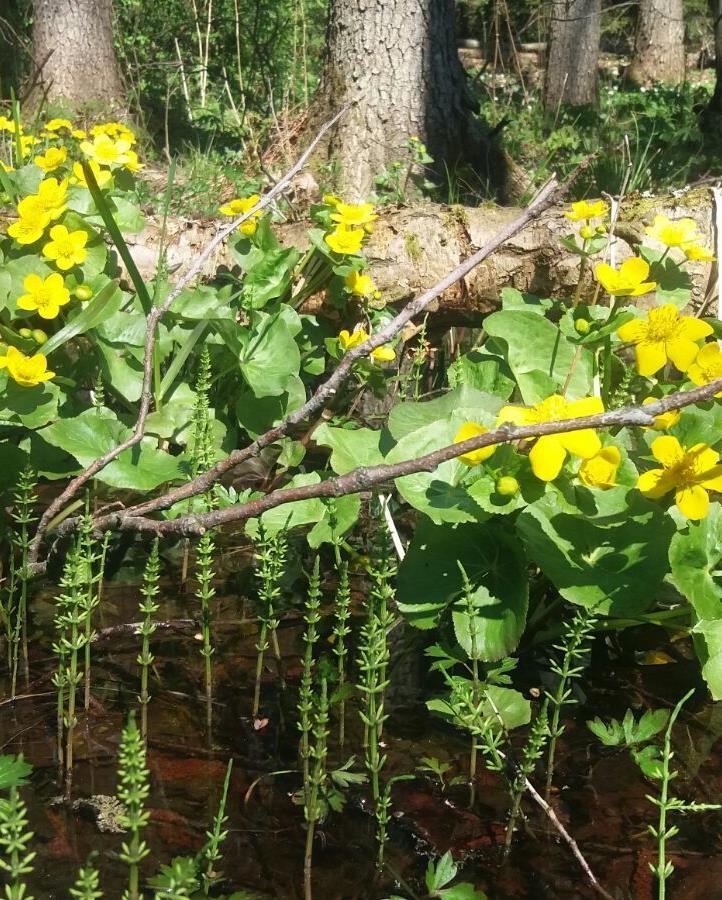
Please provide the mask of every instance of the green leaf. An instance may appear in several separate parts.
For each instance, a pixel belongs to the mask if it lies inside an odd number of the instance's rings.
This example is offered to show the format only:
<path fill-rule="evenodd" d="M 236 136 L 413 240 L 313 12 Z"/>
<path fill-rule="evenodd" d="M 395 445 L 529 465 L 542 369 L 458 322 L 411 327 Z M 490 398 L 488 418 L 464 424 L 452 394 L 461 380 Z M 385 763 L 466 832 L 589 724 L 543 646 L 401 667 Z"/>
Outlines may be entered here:
<path fill-rule="evenodd" d="M 492 661 L 508 654 L 514 647 L 524 627 L 528 604 L 528 583 L 525 561 L 517 541 L 507 534 L 497 522 L 481 524 L 464 524 L 453 527 L 435 525 L 423 518 L 416 530 L 399 569 L 397 581 L 397 597 L 399 610 L 416 627 L 427 629 L 433 628 L 446 608 L 458 599 L 463 586 L 459 563 L 463 566 L 474 589 L 485 588 L 479 593 L 477 622 L 481 658 Z"/>
<path fill-rule="evenodd" d="M 588 350 L 581 349 L 572 372 L 572 368 L 578 349 L 564 337 L 557 326 L 535 312 L 519 310 L 504 310 L 492 314 L 483 321 L 485 329 L 504 356 L 518 384 L 524 403 L 535 404 L 561 389 L 571 372 L 566 394 L 570 400 L 589 395 L 592 383 L 592 355 Z"/>
<path fill-rule="evenodd" d="M 327 505 L 325 517 L 315 524 L 306 537 L 311 548 L 316 549 L 323 543 L 331 543 L 348 532 L 357 523 L 360 512 L 360 495 L 352 494 L 334 499 L 336 520 L 334 530 L 331 529 L 330 516 L 330 511 Z"/>
<path fill-rule="evenodd" d="M 650 270 L 649 279 L 657 283 L 656 294 L 658 305 L 672 303 L 681 311 L 688 305 L 691 297 L 692 283 L 689 273 L 682 267 L 665 251 L 661 251 L 647 246 L 641 245 L 639 249 L 640 256 L 650 264 Z"/>
<path fill-rule="evenodd" d="M 28 777 L 32 771 L 32 766 L 25 762 L 22 756 L 4 755 L 0 755 L 0 790 L 7 790 L 21 786 L 28 783 Z"/>
<path fill-rule="evenodd" d="M 239 423 L 253 439 L 279 424 L 290 414 L 302 406 L 306 399 L 306 390 L 301 378 L 294 374 L 288 378 L 283 393 L 276 396 L 256 397 L 252 391 L 244 386 L 241 390 L 235 406 L 235 411 Z"/>
<path fill-rule="evenodd" d="M 717 502 L 710 504 L 708 516 L 697 523 L 690 523 L 686 529 L 678 531 L 672 538 L 669 551 L 672 579 L 675 585 L 693 606 L 698 618 L 704 620 L 722 619 L 722 584 L 719 573 L 722 560 L 722 506 Z"/>
<path fill-rule="evenodd" d="M 428 892 L 432 895 L 448 884 L 457 875 L 457 867 L 449 850 L 438 861 L 435 866 L 430 859 L 426 872 L 425 881 Z"/>
<path fill-rule="evenodd" d="M 118 312 L 123 297 L 117 282 L 108 281 L 89 302 L 84 308 L 79 308 L 63 328 L 50 337 L 42 349 L 43 354 L 48 355 L 72 339 L 99 325 L 109 317 Z"/>
<path fill-rule="evenodd" d="M 512 599 L 508 596 L 503 598 L 492 595 L 483 583 L 476 590 L 473 595 L 474 615 L 470 616 L 467 610 L 465 601 L 461 599 L 454 604 L 452 618 L 456 639 L 470 659 L 474 659 L 473 648 L 476 647 L 476 659 L 487 661 L 494 661 L 507 656 L 515 650 L 524 630 L 528 605 L 526 596 L 521 590 Z M 510 598 L 514 601 L 513 605 L 509 602 Z"/>
<path fill-rule="evenodd" d="M 289 289 L 293 270 L 300 256 L 299 251 L 294 248 L 268 250 L 248 271 L 242 283 L 243 304 L 256 309 L 261 309 L 272 300 L 283 297 Z"/>
<path fill-rule="evenodd" d="M 714 701 L 722 700 L 722 618 L 712 620 L 699 620 L 692 629 L 695 647 L 698 657 L 702 665 L 702 673 Z"/>
<path fill-rule="evenodd" d="M 384 432 L 367 428 L 344 428 L 331 426 L 324 422 L 313 432 L 313 439 L 316 444 L 332 448 L 330 464 L 334 472 L 338 474 L 344 474 L 359 466 L 373 466 L 384 462 L 384 458 L 380 448 L 380 442 Z"/>
<path fill-rule="evenodd" d="M 586 724 L 588 729 L 606 746 L 618 746 L 624 743 L 624 737 L 621 726 L 618 720 L 612 719 L 608 725 L 601 718 L 597 717 L 593 720 L 588 720 Z"/>
<path fill-rule="evenodd" d="M 286 389 L 290 375 L 298 375 L 300 367 L 300 352 L 294 337 L 300 330 L 301 325 L 298 315 L 289 307 L 283 307 L 277 314 L 258 313 L 254 316 L 255 326 L 252 332 L 246 332 L 242 337 L 243 349 L 240 361 L 240 367 L 244 377 L 256 397 L 280 396 Z"/>
<path fill-rule="evenodd" d="M 667 549 L 674 530 L 674 523 L 657 505 L 644 499 L 637 491 L 621 492 L 622 501 L 617 512 L 596 517 L 564 501 L 560 494 L 547 495 L 521 511 L 517 520 L 517 528 L 530 556 L 553 583 L 563 597 L 573 603 L 615 615 L 632 616 L 647 610 L 655 601 L 655 592 L 668 570 Z"/>
<path fill-rule="evenodd" d="M 36 429 L 45 425 L 57 416 L 58 405 L 61 394 L 60 388 L 51 380 L 32 387 L 26 387 L 19 385 L 9 377 L 5 389 L 0 395 L 0 420 L 18 421 L 27 428 Z"/>
<path fill-rule="evenodd" d="M 108 410 L 99 410 L 90 409 L 76 417 L 58 421 L 38 433 L 46 442 L 65 451 L 75 458 L 83 468 L 107 453 L 123 440 L 130 436 L 131 430 L 118 421 L 114 414 Z M 182 479 L 185 475 L 181 457 L 173 457 L 157 448 L 156 441 L 144 438 L 141 444 L 124 451 L 95 477 L 99 480 L 114 487 L 144 491 L 151 490 L 166 482 Z"/>
<path fill-rule="evenodd" d="M 482 705 L 482 717 L 490 719 L 498 725 L 500 718 L 503 723 L 504 728 L 509 731 L 529 723 L 531 719 L 531 702 L 516 689 L 495 685 L 485 685 L 484 690 L 484 701 Z"/>
<path fill-rule="evenodd" d="M 495 424 L 496 416 L 502 404 L 501 398 L 464 384 L 434 400 L 419 402 L 406 402 L 395 405 L 389 414 L 388 429 L 394 439 L 398 440 L 425 426 L 432 424 L 441 419 L 448 419 L 454 412 L 461 421 L 472 421 L 489 426 Z"/>
<path fill-rule="evenodd" d="M 289 530 L 296 527 L 321 521 L 327 513 L 327 507 L 319 497 L 306 500 L 293 501 L 266 511 L 262 514 L 261 519 L 267 536 L 274 536 L 284 529 Z M 316 472 L 298 474 L 285 485 L 284 489 L 317 484 L 321 482 L 321 476 Z M 246 526 L 246 533 L 254 539 L 258 533 L 258 519 L 250 519 Z"/>
<path fill-rule="evenodd" d="M 448 382 L 451 388 L 456 388 L 462 385 L 467 385 L 480 391 L 496 395 L 505 400 L 509 399 L 515 386 L 511 371 L 504 360 L 483 350 L 473 350 L 458 357 L 449 367 L 447 373 Z"/>

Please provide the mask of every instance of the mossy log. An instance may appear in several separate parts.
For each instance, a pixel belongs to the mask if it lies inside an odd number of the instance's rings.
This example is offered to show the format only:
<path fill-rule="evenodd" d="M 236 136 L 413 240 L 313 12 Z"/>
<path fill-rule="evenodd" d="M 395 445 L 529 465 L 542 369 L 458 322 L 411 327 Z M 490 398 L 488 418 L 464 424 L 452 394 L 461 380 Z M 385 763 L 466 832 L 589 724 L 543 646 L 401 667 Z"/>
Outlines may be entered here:
<path fill-rule="evenodd" d="M 369 262 L 369 270 L 387 303 L 398 305 L 433 285 L 473 251 L 483 246 L 498 230 L 517 216 L 519 209 L 493 206 L 468 207 L 427 204 L 383 211 L 365 251 Z M 433 310 L 447 324 L 475 324 L 498 306 L 502 288 L 511 287 L 540 296 L 569 297 L 574 293 L 579 275 L 579 259 L 559 244 L 559 238 L 575 230 L 577 226 L 565 219 L 563 206 L 549 211 L 444 294 Z M 702 186 L 676 195 L 630 198 L 625 201 L 616 227 L 615 260 L 617 265 L 634 253 L 634 247 L 645 238 L 644 227 L 652 222 L 655 214 L 663 213 L 672 218 L 693 217 L 707 246 L 714 248 L 714 204 L 712 190 Z M 215 222 L 200 223 L 175 219 L 168 223 L 167 262 L 171 269 L 186 266 L 211 237 L 217 227 Z M 129 238 L 130 248 L 142 274 L 150 279 L 157 261 L 160 224 L 150 219 L 145 232 Z M 693 286 L 693 302 L 698 308 L 713 291 L 716 283 L 716 264 L 687 263 Z M 305 248 L 307 222 L 276 224 L 275 231 L 284 244 Z M 205 273 L 209 278 L 218 267 L 231 264 L 226 248 L 222 248 L 209 260 Z M 593 274 L 587 269 L 582 296 L 592 297 L 594 291 Z"/>

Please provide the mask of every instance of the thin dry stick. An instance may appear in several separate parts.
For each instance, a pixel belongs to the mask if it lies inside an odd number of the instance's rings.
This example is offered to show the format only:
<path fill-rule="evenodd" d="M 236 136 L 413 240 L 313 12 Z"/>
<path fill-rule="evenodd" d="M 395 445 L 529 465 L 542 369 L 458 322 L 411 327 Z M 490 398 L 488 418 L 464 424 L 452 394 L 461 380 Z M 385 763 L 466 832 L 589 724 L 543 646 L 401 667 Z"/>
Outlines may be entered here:
<path fill-rule="evenodd" d="M 178 39 L 174 38 L 175 47 L 179 65 L 179 69 L 182 91 L 186 104 L 188 117 L 190 122 L 193 123 L 193 114 L 189 89 L 186 77 L 184 64 L 180 50 Z"/>
<path fill-rule="evenodd" d="M 322 137 L 348 111 L 346 105 L 331 119 L 323 125 L 299 159 L 273 187 L 248 211 L 220 229 L 169 293 L 163 303 L 155 307 L 148 316 L 143 368 L 144 373 L 139 414 L 132 434 L 103 456 L 97 459 L 79 475 L 71 481 L 65 489 L 48 507 L 39 522 L 37 530 L 29 549 L 29 565 L 32 572 L 40 571 L 38 556 L 43 535 L 48 525 L 86 483 L 125 450 L 140 442 L 144 434 L 146 420 L 150 410 L 153 369 L 153 356 L 158 322 L 187 285 L 200 273 L 205 263 L 221 243 L 241 224 L 266 207 L 285 190 L 294 177 L 304 166 Z"/>
<path fill-rule="evenodd" d="M 274 490 L 260 498 L 202 514 L 190 514 L 170 520 L 154 520 L 128 511 L 115 513 L 96 518 L 94 524 L 100 530 L 110 529 L 148 531 L 158 535 L 173 533 L 184 535 L 201 535 L 209 528 L 256 517 L 269 510 L 291 502 L 310 499 L 338 497 L 369 490 L 373 487 L 408 475 L 433 471 L 442 463 L 484 447 L 584 429 L 597 429 L 621 426 L 652 426 L 657 415 L 710 399 L 722 389 L 722 377 L 702 387 L 676 392 L 647 405 L 628 407 L 588 416 L 527 426 L 516 426 L 506 423 L 477 437 L 455 444 L 449 445 L 420 457 L 396 463 L 357 468 L 344 475 L 330 478 L 319 483 L 300 487 Z M 61 530 L 70 529 L 73 523 L 68 519 Z"/>

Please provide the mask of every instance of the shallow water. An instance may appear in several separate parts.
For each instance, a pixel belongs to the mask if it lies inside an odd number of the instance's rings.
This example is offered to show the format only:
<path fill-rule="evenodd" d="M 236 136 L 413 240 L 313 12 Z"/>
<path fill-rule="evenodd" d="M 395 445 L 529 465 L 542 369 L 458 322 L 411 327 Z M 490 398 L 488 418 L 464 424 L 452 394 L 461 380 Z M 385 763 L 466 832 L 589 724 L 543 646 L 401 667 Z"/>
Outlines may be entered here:
<path fill-rule="evenodd" d="M 225 892 L 243 889 L 258 897 L 301 898 L 304 843 L 303 811 L 290 800 L 300 785 L 298 774 L 272 774 L 296 767 L 295 688 L 299 673 L 300 628 L 292 616 L 285 618 L 279 635 L 288 690 L 282 690 L 272 661 L 264 676 L 262 711 L 256 723 L 251 719 L 256 631 L 239 597 L 249 577 L 243 568 L 214 604 L 214 692 L 211 734 L 207 730 L 194 596 L 166 582 L 159 619 L 178 624 L 154 635 L 148 755 L 151 776 L 150 823 L 144 834 L 153 851 L 142 867 L 147 876 L 173 857 L 198 851 L 217 807 L 228 758 L 234 758 L 223 866 Z M 496 898 L 585 898 L 594 896 L 568 849 L 531 804 L 507 860 L 503 856 L 507 799 L 499 778 L 480 769 L 475 807 L 468 809 L 468 788 L 462 784 L 446 789 L 423 776 L 396 785 L 386 873 L 376 876 L 374 826 L 362 788 L 351 791 L 345 811 L 332 814 L 320 829 L 314 850 L 314 897 L 318 900 L 424 896 L 423 875 L 429 857 L 451 850 L 460 865 L 459 877 Z M 587 718 L 671 705 L 696 678 L 695 665 L 676 652 L 677 663 L 639 666 L 622 644 L 595 655 L 579 706 L 572 707 L 559 748 L 554 807 L 603 884 L 615 897 L 645 900 L 657 894 L 647 863 L 653 860 L 654 843 L 646 828 L 655 811 L 644 796 L 651 791 L 626 753 L 603 748 L 583 725 Z M 31 787 L 24 789 L 38 854 L 29 887 L 36 898 L 65 898 L 80 864 L 95 850 L 106 898 L 121 897 L 126 867 L 117 857 L 123 835 L 102 832 L 90 811 L 52 802 L 59 794 L 55 753 L 55 697 L 49 680 L 55 663 L 51 653 L 52 591 L 34 595 L 30 644 L 30 679 L 17 702 L 0 704 L 0 753 L 23 753 L 34 768 Z M 139 639 L 127 630 L 101 631 L 138 620 L 136 586 L 118 581 L 107 584 L 95 624 L 102 638 L 93 644 L 92 702 L 87 714 L 80 711 L 72 797 L 76 798 L 115 793 L 118 738 L 129 709 L 137 707 Z M 685 798 L 711 802 L 720 800 L 722 711 L 699 691 L 681 718 L 677 733 L 678 792 Z M 393 706 L 384 737 L 389 760 L 384 775 L 415 772 L 423 756 L 435 756 L 453 765 L 448 777 L 465 773 L 469 742 L 428 715 L 420 701 Z M 670 852 L 677 868 L 667 895 L 674 898 L 722 898 L 721 814 L 710 813 L 677 822 L 682 829 Z M 348 713 L 349 731 L 345 752 L 339 753 L 332 732 L 329 762 L 344 762 L 354 751 L 359 759 L 359 719 L 353 707 Z M 537 669 L 527 659 L 519 672 L 519 689 L 539 690 Z M 0 696 L 8 697 L 7 672 L 1 670 Z"/>

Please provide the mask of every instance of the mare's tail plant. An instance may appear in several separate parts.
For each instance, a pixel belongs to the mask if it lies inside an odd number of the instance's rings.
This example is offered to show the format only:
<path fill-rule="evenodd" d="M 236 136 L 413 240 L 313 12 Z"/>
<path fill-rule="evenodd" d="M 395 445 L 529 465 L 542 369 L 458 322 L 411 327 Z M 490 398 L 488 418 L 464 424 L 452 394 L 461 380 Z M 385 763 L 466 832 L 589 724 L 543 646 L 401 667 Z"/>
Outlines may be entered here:
<path fill-rule="evenodd" d="M 27 636 L 28 620 L 27 622 L 29 584 L 31 577 L 28 567 L 28 557 L 30 541 L 29 527 L 35 520 L 32 511 L 37 497 L 35 491 L 36 484 L 33 470 L 27 467 L 20 473 L 17 489 L 14 494 L 14 503 L 12 515 L 14 526 L 12 540 L 13 552 L 17 551 L 20 562 L 13 562 L 13 587 L 19 587 L 19 596 L 11 602 L 14 609 L 14 623 L 12 635 L 11 698 L 16 696 L 20 649 L 22 646 L 22 656 L 26 683 L 29 678 L 29 669 Z"/>
<path fill-rule="evenodd" d="M 227 839 L 228 830 L 224 828 L 227 821 L 226 808 L 232 770 L 233 760 L 229 759 L 227 766 L 220 802 L 210 830 L 206 832 L 206 842 L 199 855 L 200 875 L 203 896 L 207 896 L 210 890 L 220 879 L 218 866 L 222 858 L 221 844 Z"/>
<path fill-rule="evenodd" d="M 307 829 L 304 862 L 304 900 L 312 900 L 312 856 L 316 823 L 322 819 L 328 807 L 323 797 L 327 779 L 327 749 L 329 709 L 327 681 L 322 675 L 318 695 L 313 700 L 314 710 L 312 726 L 313 739 L 310 748 L 312 763 L 309 774 L 309 781 L 305 791 L 304 811 Z"/>
<path fill-rule="evenodd" d="M 304 617 L 306 627 L 304 635 L 304 653 L 302 661 L 302 670 L 299 689 L 298 710 L 298 726 L 300 734 L 299 748 L 303 777 L 303 787 L 304 809 L 310 808 L 310 793 L 311 737 L 315 699 L 313 687 L 314 651 L 318 638 L 318 623 L 320 619 L 321 592 L 320 585 L 319 556 L 316 556 L 311 574 L 308 580 L 308 589 L 305 600 Z"/>
<path fill-rule="evenodd" d="M 111 532 L 105 532 L 100 548 L 94 534 L 93 521 L 88 508 L 88 501 L 86 501 L 86 514 L 82 517 L 79 528 L 79 548 L 84 574 L 84 590 L 81 606 L 84 637 L 84 709 L 88 710 L 90 703 L 91 677 L 91 647 L 94 634 L 92 622 L 93 613 L 100 603 L 100 591 L 104 575 L 106 554 Z"/>
<path fill-rule="evenodd" d="M 277 615 L 278 601 L 282 593 L 280 583 L 285 567 L 287 548 L 286 534 L 282 531 L 275 536 L 269 536 L 260 522 L 256 555 L 259 563 L 258 576 L 260 583 L 258 592 L 259 598 L 259 625 L 258 640 L 256 646 L 257 656 L 252 716 L 257 718 L 260 706 L 260 694 L 265 652 L 272 646 L 283 685 L 280 648 L 278 642 L 277 629 L 279 622 Z"/>
<path fill-rule="evenodd" d="M 198 543 L 196 566 L 196 577 L 198 585 L 196 596 L 200 602 L 201 608 L 201 623 L 202 643 L 201 654 L 204 659 L 205 685 L 207 728 L 211 728 L 212 708 L 212 656 L 214 652 L 211 629 L 212 619 L 210 603 L 216 594 L 213 585 L 214 572 L 213 563 L 215 548 L 215 541 L 211 530 L 204 532 Z"/>
<path fill-rule="evenodd" d="M 583 607 L 579 607 L 572 619 L 565 624 L 561 642 L 553 647 L 562 653 L 561 663 L 552 658 L 549 666 L 559 679 L 554 693 L 544 692 L 552 708 L 552 713 L 549 731 L 549 742 L 547 756 L 545 798 L 548 801 L 553 781 L 557 740 L 565 729 L 560 723 L 561 712 L 564 704 L 570 705 L 577 702 L 573 695 L 569 684 L 572 679 L 580 677 L 585 667 L 584 661 L 588 653 L 590 639 L 597 621 L 592 611 Z"/>
<path fill-rule="evenodd" d="M 19 793 L 19 786 L 26 784 L 31 768 L 21 757 L 0 756 L 0 793 L 8 792 L 7 796 L 0 796 L 0 872 L 5 872 L 6 878 L 4 898 L 8 900 L 33 900 L 27 892 L 24 877 L 32 872 L 35 853 L 28 849 L 34 835 L 29 828 L 26 806 Z"/>
<path fill-rule="evenodd" d="M 71 897 L 75 898 L 75 900 L 99 900 L 104 896 L 99 886 L 99 872 L 91 862 L 87 861 L 85 865 L 79 869 L 78 875 L 74 885 L 69 892 Z"/>
<path fill-rule="evenodd" d="M 346 662 L 348 654 L 347 639 L 351 632 L 349 623 L 351 598 L 348 566 L 348 562 L 340 559 L 340 554 L 337 554 L 336 569 L 338 581 L 333 626 L 334 643 L 333 649 L 337 662 L 337 692 L 339 706 L 338 721 L 338 741 L 341 749 L 345 742 L 346 697 L 347 681 Z"/>
<path fill-rule="evenodd" d="M 141 725 L 140 729 L 143 740 L 147 742 L 148 705 L 150 698 L 148 689 L 149 671 L 155 659 L 150 648 L 150 640 L 157 627 L 153 619 L 159 609 L 159 605 L 156 601 L 159 590 L 159 545 L 156 537 L 145 567 L 141 590 L 142 598 L 139 609 L 143 618 L 140 629 L 142 643 L 141 648 L 137 661 L 141 668 L 141 684 L 139 700 L 141 711 Z"/>
<path fill-rule="evenodd" d="M 146 843 L 141 837 L 142 830 L 148 822 L 149 814 L 144 808 L 149 792 L 148 772 L 146 764 L 146 754 L 143 740 L 135 722 L 134 714 L 131 714 L 121 736 L 118 770 L 119 782 L 116 794 L 124 807 L 124 812 L 120 818 L 120 822 L 129 833 L 129 838 L 123 843 L 119 857 L 129 866 L 128 886 L 123 895 L 123 900 L 140 900 L 139 880 L 139 864 L 151 852 Z"/>
<path fill-rule="evenodd" d="M 520 754 L 512 784 L 512 800 L 505 838 L 505 853 L 510 852 L 515 827 L 521 810 L 522 799 L 527 789 L 527 781 L 533 774 L 538 760 L 542 757 L 550 735 L 550 731 L 548 715 L 548 698 L 545 697 L 532 724 L 529 734 Z"/>

